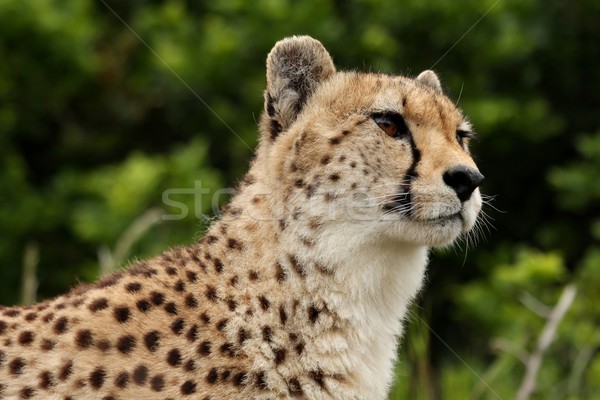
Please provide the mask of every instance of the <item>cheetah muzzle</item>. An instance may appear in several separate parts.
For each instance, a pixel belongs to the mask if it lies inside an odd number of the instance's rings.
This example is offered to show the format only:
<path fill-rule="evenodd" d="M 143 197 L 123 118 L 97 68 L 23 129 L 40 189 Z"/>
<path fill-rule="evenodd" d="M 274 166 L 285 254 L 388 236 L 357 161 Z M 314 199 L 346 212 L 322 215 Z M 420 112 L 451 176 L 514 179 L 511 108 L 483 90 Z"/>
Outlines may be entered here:
<path fill-rule="evenodd" d="M 320 42 L 302 35 L 277 42 L 267 59 L 267 84 L 257 154 L 235 197 L 201 240 L 190 246 L 173 249 L 153 259 L 136 263 L 89 286 L 78 286 L 68 294 L 31 306 L 0 309 L 0 398 L 7 399 L 329 399 L 385 399 L 392 381 L 397 342 L 407 308 L 421 287 L 430 246 L 447 246 L 473 228 L 482 203 L 478 188 L 483 180 L 467 148 L 473 130 L 459 109 L 443 94 L 437 75 L 427 70 L 415 78 L 359 72 L 337 72 L 330 56 Z"/>

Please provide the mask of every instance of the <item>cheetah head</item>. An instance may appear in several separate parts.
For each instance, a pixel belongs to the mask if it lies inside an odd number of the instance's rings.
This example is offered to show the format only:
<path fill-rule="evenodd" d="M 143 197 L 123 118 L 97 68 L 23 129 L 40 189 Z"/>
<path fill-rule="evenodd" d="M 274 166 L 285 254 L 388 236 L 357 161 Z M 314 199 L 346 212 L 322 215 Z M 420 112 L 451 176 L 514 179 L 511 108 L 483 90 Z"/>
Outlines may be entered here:
<path fill-rule="evenodd" d="M 414 79 L 383 74 L 336 71 L 332 59 L 320 42 L 305 36 L 284 39 L 276 44 L 267 59 L 267 86 L 265 92 L 265 108 L 261 121 L 261 142 L 255 164 L 263 169 L 267 187 L 275 194 L 272 206 L 282 204 L 279 217 L 284 220 L 318 221 L 322 227 L 331 226 L 351 237 L 366 240 L 389 240 L 426 246 L 447 246 L 474 227 L 482 203 L 478 187 L 484 178 L 475 165 L 468 148 L 468 143 L 473 134 L 471 126 L 461 111 L 443 94 L 439 80 L 434 72 L 427 70 Z"/>

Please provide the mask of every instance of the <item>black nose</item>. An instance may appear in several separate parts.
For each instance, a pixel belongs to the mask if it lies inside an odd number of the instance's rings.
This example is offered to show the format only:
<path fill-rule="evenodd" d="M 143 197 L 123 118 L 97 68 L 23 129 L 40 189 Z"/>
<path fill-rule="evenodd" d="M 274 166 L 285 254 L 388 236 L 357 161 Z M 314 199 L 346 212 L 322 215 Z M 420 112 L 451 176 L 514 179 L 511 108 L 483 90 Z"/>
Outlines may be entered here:
<path fill-rule="evenodd" d="M 476 170 L 462 165 L 459 165 L 448 170 L 443 174 L 443 181 L 455 191 L 460 201 L 463 202 L 467 201 L 470 197 L 472 193 L 484 180 L 484 176 Z"/>

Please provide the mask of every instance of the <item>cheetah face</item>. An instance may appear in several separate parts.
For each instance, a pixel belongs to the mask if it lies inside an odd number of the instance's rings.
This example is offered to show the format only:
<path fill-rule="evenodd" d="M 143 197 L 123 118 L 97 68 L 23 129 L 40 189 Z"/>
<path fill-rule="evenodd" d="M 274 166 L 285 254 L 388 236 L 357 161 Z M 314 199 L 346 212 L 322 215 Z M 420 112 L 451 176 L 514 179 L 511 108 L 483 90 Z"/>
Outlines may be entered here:
<path fill-rule="evenodd" d="M 351 230 L 355 235 L 376 240 L 383 238 L 426 246 L 446 246 L 473 228 L 482 204 L 478 186 L 484 181 L 469 152 L 468 143 L 473 134 L 471 126 L 462 113 L 442 92 L 439 80 L 432 71 L 426 71 L 414 79 L 398 76 L 349 72 L 336 72 L 330 57 L 320 43 L 311 38 L 299 37 L 280 42 L 271 53 L 268 62 L 268 83 L 265 95 L 265 113 L 262 121 L 263 141 L 270 142 L 268 171 L 273 189 L 279 191 L 293 218 L 318 218 L 340 229 Z"/>

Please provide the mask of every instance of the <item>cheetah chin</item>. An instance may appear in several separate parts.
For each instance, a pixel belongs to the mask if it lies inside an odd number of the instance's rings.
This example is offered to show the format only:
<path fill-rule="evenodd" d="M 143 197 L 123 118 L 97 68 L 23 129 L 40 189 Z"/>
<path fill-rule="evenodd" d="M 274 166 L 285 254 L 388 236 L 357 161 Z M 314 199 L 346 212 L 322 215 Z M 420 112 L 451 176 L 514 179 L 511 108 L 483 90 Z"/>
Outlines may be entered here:
<path fill-rule="evenodd" d="M 469 152 L 468 143 L 474 132 L 463 114 L 443 93 L 437 75 L 428 70 L 413 78 L 383 74 L 337 71 L 330 56 L 320 42 L 304 35 L 280 40 L 267 57 L 267 81 L 257 154 L 235 197 L 201 240 L 187 247 L 177 247 L 153 259 L 138 262 L 91 285 L 78 285 L 70 293 L 32 306 L 0 308 L 0 399 L 341 399 L 385 400 L 392 382 L 397 343 L 402 334 L 406 310 L 422 286 L 430 247 L 447 245 L 473 228 L 482 203 L 478 187 L 484 181 Z"/>

